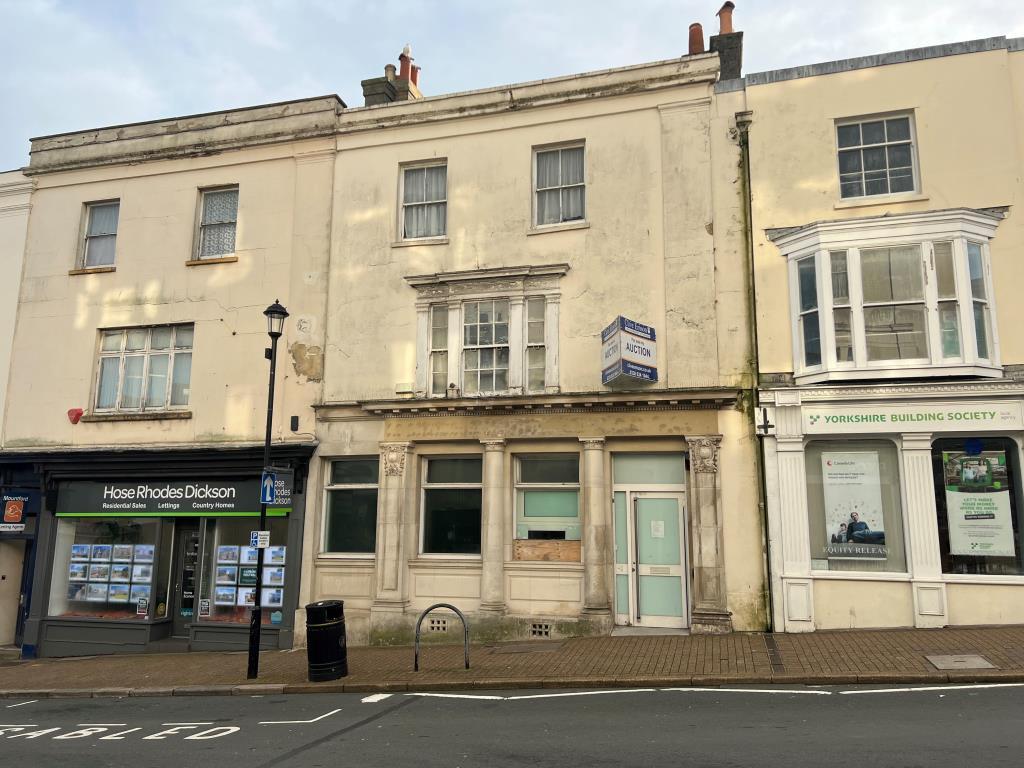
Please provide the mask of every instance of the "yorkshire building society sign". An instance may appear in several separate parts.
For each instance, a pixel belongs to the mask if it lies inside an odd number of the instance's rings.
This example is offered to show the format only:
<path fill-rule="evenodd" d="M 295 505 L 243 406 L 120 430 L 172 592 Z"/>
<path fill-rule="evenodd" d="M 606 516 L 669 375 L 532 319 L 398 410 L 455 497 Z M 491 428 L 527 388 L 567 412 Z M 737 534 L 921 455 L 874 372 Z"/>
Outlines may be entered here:
<path fill-rule="evenodd" d="M 619 316 L 602 331 L 602 384 L 608 384 L 622 378 L 651 382 L 658 381 L 656 340 L 654 328 Z"/>
<path fill-rule="evenodd" d="M 967 400 L 945 404 L 875 404 L 859 406 L 803 407 L 802 412 L 804 434 L 825 434 L 851 432 L 969 432 L 989 430 L 1020 430 L 1024 424 L 1021 402 L 980 402 Z"/>

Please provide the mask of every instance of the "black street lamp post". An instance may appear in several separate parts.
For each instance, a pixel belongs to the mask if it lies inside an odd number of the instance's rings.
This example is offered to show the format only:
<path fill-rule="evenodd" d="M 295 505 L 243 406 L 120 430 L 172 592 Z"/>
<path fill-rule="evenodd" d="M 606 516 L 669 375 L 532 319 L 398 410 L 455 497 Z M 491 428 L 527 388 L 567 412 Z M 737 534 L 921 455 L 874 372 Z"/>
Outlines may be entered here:
<path fill-rule="evenodd" d="M 270 363 L 267 415 L 263 461 L 264 472 L 270 469 L 270 461 L 275 385 L 277 343 L 283 332 L 284 321 L 290 314 L 276 299 L 264 312 L 268 325 L 268 334 L 271 339 L 271 347 L 264 352 Z M 261 546 L 257 551 L 257 575 L 253 607 L 250 620 L 247 679 L 256 679 L 258 674 L 262 610 L 261 602 L 264 550 Z M 261 483 L 260 489 L 261 497 L 259 525 L 259 531 L 265 530 L 267 505 Z"/>

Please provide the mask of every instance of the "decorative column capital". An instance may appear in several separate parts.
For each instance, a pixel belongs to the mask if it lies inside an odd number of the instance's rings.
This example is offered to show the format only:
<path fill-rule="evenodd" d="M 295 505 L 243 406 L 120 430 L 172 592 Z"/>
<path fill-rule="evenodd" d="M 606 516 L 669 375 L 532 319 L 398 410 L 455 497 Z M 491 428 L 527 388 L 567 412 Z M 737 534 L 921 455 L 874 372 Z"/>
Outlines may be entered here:
<path fill-rule="evenodd" d="M 604 437 L 582 437 L 578 439 L 584 450 L 603 450 L 606 442 Z"/>
<path fill-rule="evenodd" d="M 406 457 L 413 443 L 409 442 L 397 442 L 395 443 L 380 443 L 381 455 L 384 465 L 384 477 L 401 477 L 405 474 Z"/>
<path fill-rule="evenodd" d="M 686 436 L 686 441 L 688 445 L 692 464 L 695 472 L 702 473 L 717 473 L 719 468 L 719 454 L 722 435 L 703 435 L 701 436 Z"/>
<path fill-rule="evenodd" d="M 506 445 L 506 440 L 502 439 L 487 439 L 483 440 L 479 440 L 485 452 L 503 452 Z"/>

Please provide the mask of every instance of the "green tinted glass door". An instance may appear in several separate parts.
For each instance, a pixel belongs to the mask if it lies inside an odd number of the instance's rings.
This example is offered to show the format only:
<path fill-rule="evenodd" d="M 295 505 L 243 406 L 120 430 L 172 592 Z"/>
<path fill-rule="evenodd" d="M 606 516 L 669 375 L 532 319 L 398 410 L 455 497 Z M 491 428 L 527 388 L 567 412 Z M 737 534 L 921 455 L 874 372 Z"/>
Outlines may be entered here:
<path fill-rule="evenodd" d="M 637 626 L 685 627 L 685 591 L 684 587 L 685 561 L 682 543 L 682 496 L 678 494 L 636 493 L 634 497 L 634 529 L 636 577 L 634 616 Z"/>

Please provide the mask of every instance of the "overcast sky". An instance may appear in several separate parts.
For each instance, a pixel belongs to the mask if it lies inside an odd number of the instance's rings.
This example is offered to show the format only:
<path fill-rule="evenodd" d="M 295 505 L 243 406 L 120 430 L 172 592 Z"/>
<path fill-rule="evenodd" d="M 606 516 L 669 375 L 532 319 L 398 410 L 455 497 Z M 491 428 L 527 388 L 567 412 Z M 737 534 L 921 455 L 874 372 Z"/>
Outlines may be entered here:
<path fill-rule="evenodd" d="M 427 96 L 674 57 L 686 53 L 688 24 L 699 20 L 708 36 L 717 30 L 718 0 L 512 0 L 433 0 L 247 0 L 0 0 L 0 42 L 4 63 L 0 71 L 0 171 L 28 164 L 29 137 L 334 93 L 351 106 L 362 106 L 360 80 L 380 75 L 408 41 L 422 70 L 420 86 Z M 735 27 L 745 32 L 744 73 L 915 47 L 992 36 L 1024 36 L 1024 2 L 1011 0 L 737 0 Z"/>

